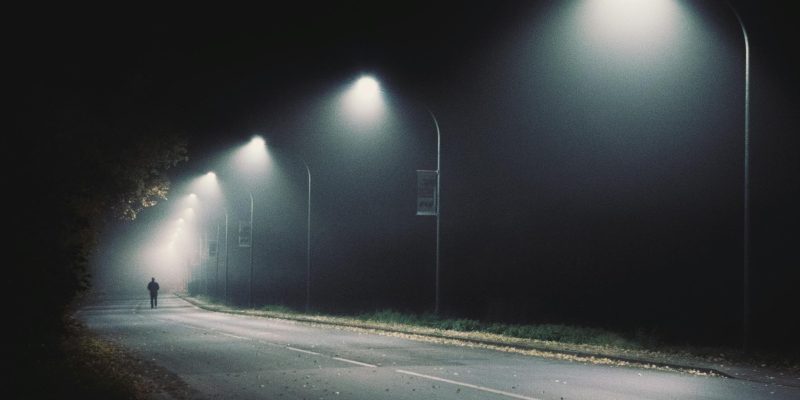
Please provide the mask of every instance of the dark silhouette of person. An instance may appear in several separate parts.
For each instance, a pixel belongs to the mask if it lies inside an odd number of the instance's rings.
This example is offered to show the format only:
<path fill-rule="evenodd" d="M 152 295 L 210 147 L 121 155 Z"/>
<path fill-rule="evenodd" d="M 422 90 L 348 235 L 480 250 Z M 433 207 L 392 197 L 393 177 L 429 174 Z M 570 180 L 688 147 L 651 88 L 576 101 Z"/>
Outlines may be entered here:
<path fill-rule="evenodd" d="M 154 276 L 148 284 L 147 287 L 148 291 L 149 289 L 150 297 L 150 302 L 151 308 L 157 308 L 157 299 L 159 287 L 159 284 L 156 282 Z"/>

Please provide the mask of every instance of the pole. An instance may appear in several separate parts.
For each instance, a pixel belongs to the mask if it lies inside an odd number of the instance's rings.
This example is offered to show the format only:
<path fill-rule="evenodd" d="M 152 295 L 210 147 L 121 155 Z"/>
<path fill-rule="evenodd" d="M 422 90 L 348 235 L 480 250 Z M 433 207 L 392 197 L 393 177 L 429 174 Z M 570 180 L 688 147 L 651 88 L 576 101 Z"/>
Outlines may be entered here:
<path fill-rule="evenodd" d="M 304 159 L 302 160 L 307 171 L 308 179 L 308 183 L 307 187 L 308 191 L 307 196 L 307 266 L 306 299 L 305 310 L 307 314 L 310 310 L 310 296 L 311 274 L 311 176 L 310 169 Z"/>
<path fill-rule="evenodd" d="M 436 185 L 436 235 L 435 258 L 435 302 L 434 313 L 438 314 L 440 310 L 440 219 L 441 199 L 440 192 L 441 170 L 441 166 L 440 162 L 441 158 L 441 136 L 438 122 L 433 112 L 429 108 L 428 111 L 432 118 L 436 129 L 437 139 L 437 157 L 436 174 L 437 178 Z"/>
<path fill-rule="evenodd" d="M 254 245 L 253 234 L 254 230 L 253 225 L 254 199 L 252 193 L 253 192 L 248 192 L 250 199 L 250 266 L 249 289 L 249 307 L 252 308 L 253 306 L 253 249 Z"/>
<path fill-rule="evenodd" d="M 203 281 L 203 242 L 204 232 L 198 232 L 197 249 L 197 258 L 198 263 L 196 268 L 193 273 L 194 278 L 193 280 L 196 286 L 196 293 L 198 294 L 202 293 Z M 201 231 L 203 226 L 200 226 Z"/>
<path fill-rule="evenodd" d="M 201 278 L 203 281 L 204 294 L 207 296 L 209 295 L 209 269 L 208 250 L 210 238 L 209 237 L 209 233 L 204 225 L 203 234 L 203 242 L 201 248 L 201 262 L 200 266 L 201 274 Z"/>
<path fill-rule="evenodd" d="M 228 242 L 229 244 L 228 235 L 228 212 L 226 208 L 225 213 L 225 278 L 224 295 L 225 305 L 229 304 L 228 295 L 228 259 L 229 249 Z"/>
<path fill-rule="evenodd" d="M 743 37 L 745 49 L 745 73 L 744 126 L 744 188 L 743 199 L 744 203 L 743 228 L 743 299 L 742 344 L 745 351 L 749 351 L 750 341 L 750 320 L 751 316 L 750 303 L 749 274 L 750 240 L 749 236 L 750 226 L 750 214 L 749 210 L 750 196 L 750 153 L 749 149 L 750 141 L 749 133 L 750 117 L 750 49 L 748 35 L 741 17 L 735 8 L 728 1 L 728 5 L 733 12 L 739 24 Z"/>
<path fill-rule="evenodd" d="M 216 266 L 215 277 L 215 283 L 214 288 L 215 290 L 214 297 L 218 299 L 219 295 L 219 256 L 220 248 L 219 250 L 220 232 L 220 225 L 218 219 L 217 222 L 216 244 L 215 261 Z"/>
<path fill-rule="evenodd" d="M 189 293 L 189 287 L 191 278 L 190 277 L 190 270 L 191 256 L 187 256 L 185 266 L 186 264 L 184 279 L 185 277 L 185 293 L 188 297 Z"/>

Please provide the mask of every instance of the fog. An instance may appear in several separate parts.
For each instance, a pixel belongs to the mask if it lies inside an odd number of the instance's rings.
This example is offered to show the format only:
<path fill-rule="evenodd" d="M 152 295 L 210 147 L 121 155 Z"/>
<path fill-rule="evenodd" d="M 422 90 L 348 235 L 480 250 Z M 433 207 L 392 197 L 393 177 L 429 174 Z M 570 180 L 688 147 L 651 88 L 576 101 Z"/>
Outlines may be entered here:
<path fill-rule="evenodd" d="M 444 314 L 504 321 L 566 323 L 655 332 L 673 340 L 735 343 L 741 330 L 743 262 L 744 47 L 740 27 L 730 9 L 703 3 L 658 2 L 657 19 L 631 17 L 607 21 L 594 2 L 557 2 L 524 7 L 460 49 L 457 62 L 428 87 L 407 84 L 414 79 L 396 65 L 364 71 L 339 64 L 296 85 L 296 91 L 253 84 L 263 94 L 241 101 L 241 109 L 196 137 L 191 161 L 175 174 L 170 199 L 144 212 L 137 221 L 109 232 L 94 263 L 97 290 L 144 294 L 150 276 L 161 282 L 162 290 L 205 294 L 239 305 L 280 304 L 301 309 L 307 300 L 315 311 L 349 312 L 390 308 L 417 312 L 432 311 L 435 291 L 435 217 L 416 216 L 416 169 L 436 170 L 436 134 L 429 109 L 441 124 L 441 295 Z M 768 116 L 785 114 L 773 59 L 762 58 L 751 71 L 754 83 L 753 129 L 761 147 L 754 152 L 756 221 L 753 264 L 755 311 L 765 331 L 786 324 L 777 317 L 787 304 L 798 304 L 787 282 L 797 274 L 784 268 L 797 257 L 784 250 L 769 253 L 767 243 L 782 233 L 765 227 L 777 219 L 767 205 L 772 173 L 787 176 L 787 163 L 763 166 L 769 156 Z M 220 196 L 197 206 L 198 220 L 177 253 L 166 250 L 184 196 L 199 191 L 190 183 L 210 170 L 217 174 Z M 352 86 L 363 71 L 373 74 L 379 83 L 380 106 L 354 120 Z M 269 164 L 247 173 L 234 160 L 253 135 L 265 138 Z M 250 219 L 250 193 L 253 200 L 252 247 L 240 246 L 240 227 Z M 783 136 L 795 122 L 782 122 L 771 133 Z M 787 219 L 796 218 L 798 212 L 781 209 Z"/>

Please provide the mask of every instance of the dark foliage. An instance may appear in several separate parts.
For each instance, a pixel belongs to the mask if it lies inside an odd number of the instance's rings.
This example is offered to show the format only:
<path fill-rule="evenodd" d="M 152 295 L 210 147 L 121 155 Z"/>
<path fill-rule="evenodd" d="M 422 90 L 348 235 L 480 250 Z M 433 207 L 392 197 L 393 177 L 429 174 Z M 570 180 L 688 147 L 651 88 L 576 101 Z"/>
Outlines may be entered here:
<path fill-rule="evenodd" d="M 94 43 L 85 43 L 71 30 L 55 36 L 50 29 L 50 35 L 30 34 L 10 53 L 16 84 L 12 92 L 17 104 L 13 129 L 14 147 L 6 159 L 9 163 L 4 194 L 10 199 L 8 233 L 11 238 L 12 260 L 6 273 L 6 285 L 11 288 L 13 303 L 11 315 L 11 346 L 4 346 L 3 353 L 19 359 L 14 365 L 45 368 L 64 332 L 64 317 L 71 304 L 88 286 L 88 260 L 98 236 L 109 221 L 134 219 L 139 211 L 165 198 L 170 184 L 166 171 L 187 158 L 185 139 L 161 103 L 152 101 L 153 95 L 147 83 L 147 72 L 122 60 L 113 68 L 104 68 Z M 16 368 L 21 378 L 27 375 L 25 368 Z M 24 384 L 24 379 L 11 379 Z"/>

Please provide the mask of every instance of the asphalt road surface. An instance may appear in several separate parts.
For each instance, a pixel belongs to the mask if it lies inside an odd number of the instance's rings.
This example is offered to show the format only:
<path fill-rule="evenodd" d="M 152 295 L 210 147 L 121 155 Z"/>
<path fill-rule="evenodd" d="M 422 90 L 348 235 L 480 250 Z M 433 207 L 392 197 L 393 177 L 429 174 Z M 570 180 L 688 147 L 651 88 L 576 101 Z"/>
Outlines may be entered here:
<path fill-rule="evenodd" d="M 121 344 L 137 355 L 176 373 L 203 399 L 538 399 L 542 400 L 605 399 L 800 399 L 800 388 L 677 372 L 593 364 L 528 356 L 511 352 L 418 340 L 360 330 L 322 326 L 290 321 L 233 315 L 202 310 L 177 297 L 166 296 L 159 298 L 159 307 L 151 310 L 148 299 L 107 299 L 83 308 L 77 315 L 90 329 Z"/>

